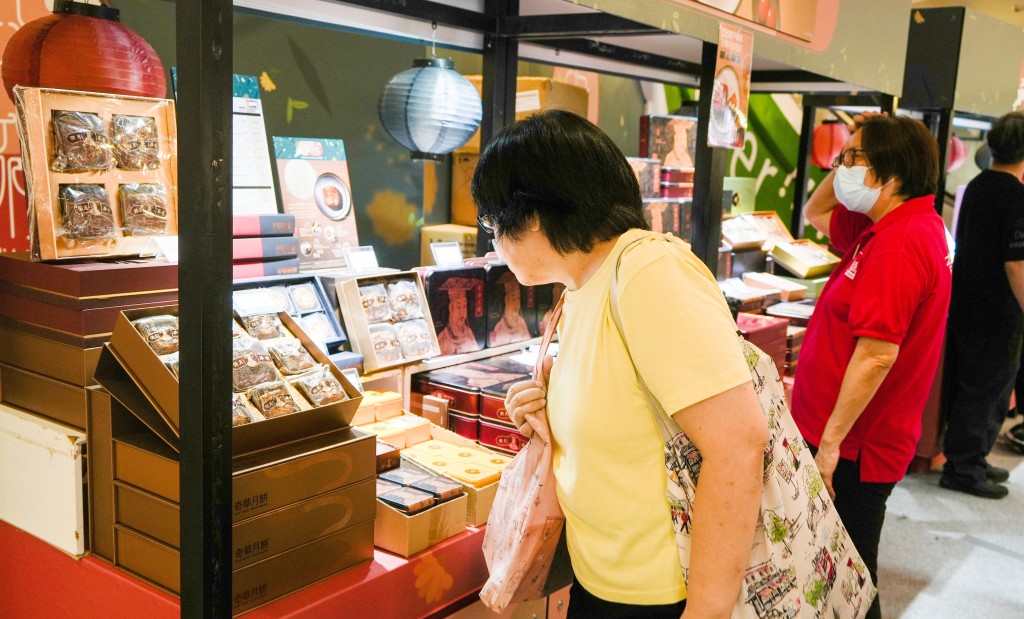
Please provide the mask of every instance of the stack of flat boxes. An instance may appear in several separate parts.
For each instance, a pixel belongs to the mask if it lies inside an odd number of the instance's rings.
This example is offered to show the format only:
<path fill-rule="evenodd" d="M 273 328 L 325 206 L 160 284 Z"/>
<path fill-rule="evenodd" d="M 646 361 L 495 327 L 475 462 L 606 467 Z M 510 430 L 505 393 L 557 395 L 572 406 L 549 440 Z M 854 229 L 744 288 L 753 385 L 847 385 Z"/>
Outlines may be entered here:
<path fill-rule="evenodd" d="M 0 396 L 3 402 L 87 431 L 88 407 L 87 387 L 94 384 L 93 375 L 101 345 L 109 339 L 118 315 L 122 310 L 174 303 L 177 297 L 177 266 L 164 262 L 145 261 L 60 263 L 56 264 L 32 262 L 26 253 L 0 254 L 0 357 Z"/>
<path fill-rule="evenodd" d="M 521 435 L 509 418 L 504 406 L 505 395 L 512 384 L 530 378 L 528 368 L 507 359 L 512 355 L 503 355 L 496 357 L 416 374 L 412 379 L 412 388 L 414 392 L 438 397 L 448 402 L 449 429 L 459 435 L 506 454 L 514 454 L 524 446 L 528 439 Z"/>
<path fill-rule="evenodd" d="M 740 312 L 737 318 L 737 325 L 744 338 L 773 358 L 780 376 L 784 375 L 787 344 L 787 328 L 789 323 L 785 319 L 762 315 L 758 315 Z"/>
<path fill-rule="evenodd" d="M 799 355 L 803 339 L 806 332 L 806 327 L 789 325 L 787 329 L 786 360 L 784 368 L 786 377 L 794 377 L 796 373 Z"/>
<path fill-rule="evenodd" d="M 372 557 L 375 513 L 375 448 L 373 436 L 353 430 L 348 424 L 358 405 L 358 392 L 351 385 L 344 387 L 352 399 L 286 416 L 236 427 L 232 431 L 232 551 L 233 613 L 244 612 Z M 96 370 L 96 378 L 113 396 L 106 404 L 111 447 L 102 464 L 109 464 L 111 491 L 97 507 L 97 537 L 112 545 L 114 564 L 177 594 L 180 590 L 180 509 L 178 385 L 169 372 L 165 377 L 144 362 L 150 356 L 164 370 L 155 355 L 129 321 L 153 314 L 175 314 L 176 305 L 124 313 L 118 320 L 110 344 L 103 348 Z M 327 357 L 300 333 L 286 314 L 279 314 L 286 327 L 295 334 L 318 362 L 325 363 Z"/>
<path fill-rule="evenodd" d="M 299 251 L 298 240 L 295 234 L 295 216 L 288 214 L 266 214 L 262 215 L 245 215 L 233 217 L 233 265 L 232 274 L 233 280 L 280 275 L 292 275 L 298 273 L 299 265 L 298 253 Z"/>
<path fill-rule="evenodd" d="M 85 432 L 88 479 L 87 550 L 112 562 L 114 555 L 112 530 L 100 524 L 105 519 L 111 527 L 110 509 L 101 508 L 112 503 L 112 478 L 110 452 L 110 397 L 93 379 L 102 344 L 109 340 L 116 318 L 122 309 L 166 304 L 177 299 L 177 266 L 165 262 L 145 261 L 53 263 L 33 263 L 26 253 L 0 254 L 0 398 L 4 403 Z"/>

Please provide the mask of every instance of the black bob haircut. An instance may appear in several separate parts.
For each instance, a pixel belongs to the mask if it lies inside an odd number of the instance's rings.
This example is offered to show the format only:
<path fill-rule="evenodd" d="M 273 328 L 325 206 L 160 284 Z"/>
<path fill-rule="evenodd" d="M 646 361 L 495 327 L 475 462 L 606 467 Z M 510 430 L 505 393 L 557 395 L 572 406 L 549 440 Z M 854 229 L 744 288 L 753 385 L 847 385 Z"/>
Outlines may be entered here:
<path fill-rule="evenodd" d="M 996 164 L 1011 165 L 1024 161 L 1024 112 L 1016 111 L 1004 115 L 995 121 L 987 135 L 987 140 L 993 160 Z"/>
<path fill-rule="evenodd" d="M 861 128 L 861 146 L 864 150 L 877 178 L 884 183 L 895 177 L 897 182 L 896 194 L 907 198 L 911 198 L 935 194 L 938 188 L 939 170 L 939 157 L 937 141 L 924 124 L 907 116 L 886 116 L 880 115 L 867 118 Z"/>
<path fill-rule="evenodd" d="M 636 176 L 622 153 L 607 135 L 587 120 L 567 111 L 549 110 L 511 124 L 494 136 L 481 155 L 472 180 L 471 190 L 480 215 L 491 218 L 499 237 L 516 240 L 528 230 L 535 217 L 539 219 L 541 229 L 554 249 L 564 255 L 575 251 L 589 253 L 596 243 L 612 239 L 632 228 L 648 229 L 643 216 L 641 196 Z"/>

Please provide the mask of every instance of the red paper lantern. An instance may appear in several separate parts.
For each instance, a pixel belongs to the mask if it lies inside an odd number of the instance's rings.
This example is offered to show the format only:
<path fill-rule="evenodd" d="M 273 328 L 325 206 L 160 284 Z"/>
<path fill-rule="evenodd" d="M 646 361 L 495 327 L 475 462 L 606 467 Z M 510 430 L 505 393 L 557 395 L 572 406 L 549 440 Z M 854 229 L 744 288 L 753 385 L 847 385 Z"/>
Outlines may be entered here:
<path fill-rule="evenodd" d="M 845 124 L 837 120 L 826 120 L 814 130 L 812 143 L 811 162 L 823 169 L 830 169 L 834 158 L 839 155 L 844 145 L 851 135 Z"/>
<path fill-rule="evenodd" d="M 952 173 L 964 165 L 968 156 L 967 148 L 961 139 L 954 135 L 950 138 L 949 153 L 947 171 Z"/>
<path fill-rule="evenodd" d="M 10 38 L 2 57 L 2 77 L 7 94 L 13 101 L 13 86 L 20 85 L 165 98 L 167 91 L 164 68 L 153 48 L 139 35 L 120 23 L 118 9 L 67 0 L 55 0 L 52 14 L 27 23 Z"/>

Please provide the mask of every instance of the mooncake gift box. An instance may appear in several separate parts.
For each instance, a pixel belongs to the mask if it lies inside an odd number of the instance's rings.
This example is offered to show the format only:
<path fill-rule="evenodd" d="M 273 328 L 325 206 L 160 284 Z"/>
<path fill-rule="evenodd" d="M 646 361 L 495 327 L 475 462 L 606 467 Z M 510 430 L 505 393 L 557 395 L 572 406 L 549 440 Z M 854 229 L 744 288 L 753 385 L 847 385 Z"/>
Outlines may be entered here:
<path fill-rule="evenodd" d="M 780 242 L 775 244 L 771 251 L 771 255 L 777 264 L 781 266 L 787 271 L 800 278 L 813 278 L 829 274 L 839 262 L 839 258 L 829 252 L 826 248 L 807 239 L 800 239 L 789 242 Z"/>
<path fill-rule="evenodd" d="M 661 161 L 655 158 L 633 157 L 625 157 L 637 178 L 640 188 L 642 198 L 656 198 L 661 196 L 661 185 L 663 178 L 661 165 Z"/>
<path fill-rule="evenodd" d="M 489 348 L 526 340 L 532 337 L 530 324 L 536 322 L 536 309 L 535 294 L 528 287 L 522 286 L 506 264 L 497 258 L 479 258 L 465 261 L 468 265 L 481 266 L 486 270 L 484 294 L 486 310 L 485 346 Z"/>
<path fill-rule="evenodd" d="M 335 284 L 341 315 L 349 334 L 353 350 L 363 355 L 364 371 L 368 373 L 421 360 L 440 354 L 437 335 L 434 329 L 434 321 L 423 285 L 415 272 L 394 272 L 363 277 L 336 279 Z"/>
<path fill-rule="evenodd" d="M 250 325 L 250 333 L 232 338 L 232 387 L 243 394 L 265 419 L 250 418 L 257 423 L 234 425 L 232 432 L 232 450 L 236 455 L 348 426 L 359 405 L 361 394 L 286 312 L 266 315 L 257 328 Z M 109 345 L 101 353 L 95 379 L 136 415 L 171 448 L 177 450 L 180 433 L 179 395 L 176 352 L 178 344 L 177 305 L 121 312 Z M 289 376 L 275 361 L 270 351 L 278 344 L 298 340 L 304 353 L 312 359 L 319 373 L 315 377 L 309 372 Z M 276 337 L 260 339 L 268 334 Z"/>
<path fill-rule="evenodd" d="M 463 266 L 459 267 L 423 267 L 416 269 L 422 279 L 441 355 L 451 355 L 477 351 L 485 348 L 487 331 L 487 311 L 485 299 L 486 270 L 481 266 Z"/>
<path fill-rule="evenodd" d="M 155 250 L 154 237 L 177 236 L 177 135 L 173 100 L 19 86 L 14 89 L 19 135 L 21 139 L 29 211 L 31 259 L 43 261 L 139 255 Z"/>

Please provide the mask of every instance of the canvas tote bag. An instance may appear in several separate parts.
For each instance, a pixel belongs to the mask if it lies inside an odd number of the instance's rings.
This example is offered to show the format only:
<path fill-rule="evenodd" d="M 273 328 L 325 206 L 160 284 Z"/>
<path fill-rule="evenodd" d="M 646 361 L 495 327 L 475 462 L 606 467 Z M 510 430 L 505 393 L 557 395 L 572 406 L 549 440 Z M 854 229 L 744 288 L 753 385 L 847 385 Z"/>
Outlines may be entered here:
<path fill-rule="evenodd" d="M 815 463 L 789 411 L 781 379 L 772 358 L 740 337 L 752 381 L 771 434 L 764 456 L 763 486 L 759 519 L 744 578 L 732 615 L 733 619 L 801 618 L 860 619 L 867 613 L 876 592 L 867 569 L 836 512 Z M 684 577 L 688 581 L 693 507 L 701 464 L 700 452 L 652 394 L 637 371 L 637 379 L 664 442 L 668 502 Z M 655 237 L 666 242 L 684 244 L 672 236 L 651 234 L 629 244 L 619 256 L 612 276 L 611 307 L 613 319 L 629 355 L 629 348 L 619 316 L 617 278 L 623 255 L 634 245 Z"/>
<path fill-rule="evenodd" d="M 565 520 L 556 495 L 549 430 L 546 424 L 538 422 L 533 415 L 528 415 L 535 431 L 534 436 L 503 471 L 489 517 L 482 546 L 489 576 L 479 595 L 484 604 L 494 612 L 502 612 L 510 603 L 541 598 L 552 590 L 569 584 L 572 576 L 564 541 L 561 537 Z M 542 340 L 534 373 L 535 380 L 544 381 L 542 365 L 561 315 L 564 296 L 557 303 Z"/>

